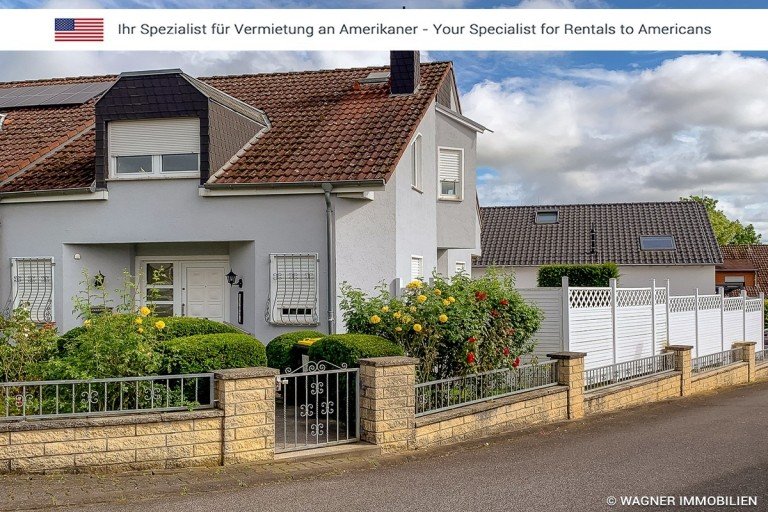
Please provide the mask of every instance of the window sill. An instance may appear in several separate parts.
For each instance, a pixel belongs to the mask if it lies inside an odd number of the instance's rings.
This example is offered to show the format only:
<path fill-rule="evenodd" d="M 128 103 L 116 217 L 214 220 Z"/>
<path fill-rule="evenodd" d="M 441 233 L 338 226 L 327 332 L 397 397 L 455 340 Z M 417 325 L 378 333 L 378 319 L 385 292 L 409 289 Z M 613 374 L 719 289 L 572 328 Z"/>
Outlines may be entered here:
<path fill-rule="evenodd" d="M 114 176 L 107 179 L 108 182 L 115 181 L 132 181 L 155 180 L 184 179 L 201 179 L 199 174 L 184 173 L 186 174 L 153 175 L 141 176 L 132 176 L 120 177 Z"/>
<path fill-rule="evenodd" d="M 463 202 L 463 198 L 446 196 L 439 196 L 438 199 L 440 201 L 451 202 L 460 203 L 458 202 Z"/>

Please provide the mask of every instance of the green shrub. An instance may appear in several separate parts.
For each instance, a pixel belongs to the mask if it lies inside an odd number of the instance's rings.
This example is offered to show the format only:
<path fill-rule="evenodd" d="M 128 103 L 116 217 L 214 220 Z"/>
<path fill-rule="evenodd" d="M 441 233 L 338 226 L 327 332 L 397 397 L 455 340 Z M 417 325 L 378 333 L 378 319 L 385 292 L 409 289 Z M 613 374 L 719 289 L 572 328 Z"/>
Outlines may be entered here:
<path fill-rule="evenodd" d="M 203 318 L 181 317 L 168 317 L 163 319 L 165 326 L 161 334 L 158 335 L 158 339 L 165 340 L 176 338 L 206 334 L 243 333 L 233 326 L 223 323 L 217 322 Z"/>
<path fill-rule="evenodd" d="M 161 341 L 158 348 L 162 355 L 161 370 L 167 374 L 181 374 L 207 372 L 221 369 L 266 366 L 266 355 L 264 345 L 258 340 L 250 335 L 237 333 L 220 333 L 218 334 L 204 334 L 170 339 Z"/>
<path fill-rule="evenodd" d="M 362 334 L 339 334 L 324 337 L 313 344 L 309 349 L 309 357 L 313 360 L 325 360 L 337 365 L 357 366 L 357 362 L 360 358 L 394 356 L 400 356 L 405 355 L 402 347 L 388 340 L 378 336 Z"/>
<path fill-rule="evenodd" d="M 500 275 L 491 269 L 485 276 L 475 279 L 459 274 L 447 279 L 435 273 L 431 284 L 416 280 L 409 283 L 399 298 L 392 296 L 386 286 L 380 286 L 377 294 L 370 296 L 362 291 L 342 285 L 343 299 L 340 305 L 348 331 L 380 336 L 401 346 L 408 356 L 419 358 L 418 377 L 425 381 L 519 365 L 521 356 L 531 353 L 534 347 L 533 335 L 541 324 L 542 312 L 524 300 L 514 287 L 514 277 L 507 275 Z"/>
<path fill-rule="evenodd" d="M 560 287 L 562 283 L 562 277 L 567 276 L 569 279 L 569 285 L 576 287 L 604 287 L 609 286 L 609 281 L 612 277 L 618 279 L 619 275 L 618 266 L 614 263 L 605 263 L 601 264 L 559 265 L 545 265 L 540 267 L 538 273 L 538 287 Z"/>
<path fill-rule="evenodd" d="M 303 339 L 310 338 L 322 338 L 325 334 L 312 330 L 302 330 L 283 334 L 276 337 L 269 342 L 266 348 L 266 354 L 268 365 L 282 371 L 289 367 L 294 369 L 300 366 L 300 356 L 301 352 L 295 347 L 297 342 Z"/>
<path fill-rule="evenodd" d="M 38 380 L 45 378 L 48 362 L 56 354 L 56 330 L 51 324 L 38 325 L 30 319 L 30 312 L 25 308 L 21 307 L 12 311 L 8 317 L 0 316 L 0 381 L 8 382 Z"/>

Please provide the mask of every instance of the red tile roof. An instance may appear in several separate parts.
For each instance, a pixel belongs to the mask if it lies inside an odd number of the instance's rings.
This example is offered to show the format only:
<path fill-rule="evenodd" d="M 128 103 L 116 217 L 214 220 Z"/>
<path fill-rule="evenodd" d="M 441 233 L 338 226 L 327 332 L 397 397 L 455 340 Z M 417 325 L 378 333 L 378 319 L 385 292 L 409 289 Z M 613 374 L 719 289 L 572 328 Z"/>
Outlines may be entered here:
<path fill-rule="evenodd" d="M 760 292 L 768 293 L 768 245 L 731 245 L 721 246 L 721 251 L 723 255 L 723 264 L 724 270 L 730 268 L 736 268 L 730 265 L 738 265 L 739 261 L 743 262 L 745 260 L 750 262 L 752 269 L 756 270 L 756 285 L 754 289 L 747 290 L 750 295 L 756 295 Z M 744 267 L 739 270 L 746 270 Z"/>
<path fill-rule="evenodd" d="M 211 178 L 212 183 L 223 184 L 289 183 L 323 181 L 387 180 L 444 80 L 450 76 L 451 63 L 422 63 L 420 88 L 412 95 L 390 95 L 387 83 L 361 85 L 357 82 L 373 72 L 388 71 L 386 67 L 232 76 L 219 76 L 199 79 L 265 112 L 273 125 L 242 157 Z M 0 192 L 64 189 L 86 187 L 93 180 L 95 153 L 92 133 L 73 139 L 94 124 L 94 100 L 79 106 L 41 107 L 9 109 L 0 136 Z M 19 86 L 105 81 L 116 77 L 98 76 L 0 84 L 0 88 Z"/>

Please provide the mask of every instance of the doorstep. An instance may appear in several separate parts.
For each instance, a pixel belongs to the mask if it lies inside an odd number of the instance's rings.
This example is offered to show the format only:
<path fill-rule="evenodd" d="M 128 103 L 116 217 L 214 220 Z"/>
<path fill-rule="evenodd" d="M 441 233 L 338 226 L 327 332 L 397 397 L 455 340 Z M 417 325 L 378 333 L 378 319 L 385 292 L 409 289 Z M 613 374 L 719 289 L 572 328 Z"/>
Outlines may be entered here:
<path fill-rule="evenodd" d="M 298 451 L 276 453 L 274 457 L 274 462 L 291 462 L 304 461 L 321 458 L 354 457 L 367 457 L 380 455 L 381 451 L 379 446 L 363 442 L 344 444 Z"/>

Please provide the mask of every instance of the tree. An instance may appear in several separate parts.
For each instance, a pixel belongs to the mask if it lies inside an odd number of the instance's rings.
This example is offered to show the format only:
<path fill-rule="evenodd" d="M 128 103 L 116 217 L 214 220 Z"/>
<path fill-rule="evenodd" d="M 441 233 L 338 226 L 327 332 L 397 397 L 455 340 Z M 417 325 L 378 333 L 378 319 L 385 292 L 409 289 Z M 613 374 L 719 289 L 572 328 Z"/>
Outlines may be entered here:
<path fill-rule="evenodd" d="M 755 245 L 761 243 L 761 234 L 757 233 L 752 224 L 744 225 L 738 220 L 730 220 L 723 211 L 717 208 L 718 200 L 712 197 L 692 195 L 686 198 L 681 197 L 681 201 L 694 201 L 704 205 L 706 210 L 716 238 L 719 245 L 730 245 L 734 244 Z"/>

